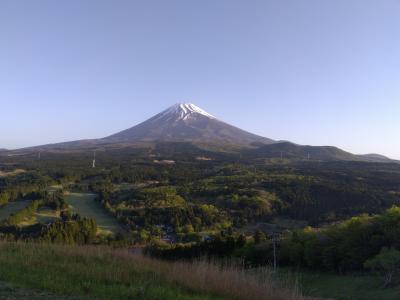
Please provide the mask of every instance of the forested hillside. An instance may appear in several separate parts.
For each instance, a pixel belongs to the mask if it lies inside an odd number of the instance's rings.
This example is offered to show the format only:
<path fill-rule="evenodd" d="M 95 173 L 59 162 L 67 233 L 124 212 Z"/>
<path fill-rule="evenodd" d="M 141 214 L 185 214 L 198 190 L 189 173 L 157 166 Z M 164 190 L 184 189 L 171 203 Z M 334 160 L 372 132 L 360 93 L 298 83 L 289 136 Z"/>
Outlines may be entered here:
<path fill-rule="evenodd" d="M 250 269 L 270 265 L 280 268 L 298 268 L 339 274 L 353 272 L 372 274 L 383 270 L 380 261 L 388 257 L 395 260 L 400 249 L 397 232 L 400 201 L 400 165 L 393 163 L 376 163 L 336 160 L 323 161 L 291 159 L 287 157 L 252 156 L 239 152 L 226 152 L 206 150 L 188 143 L 160 143 L 154 147 L 142 148 L 97 149 L 95 169 L 92 165 L 93 151 L 58 151 L 37 153 L 29 152 L 13 156 L 0 156 L 0 168 L 6 176 L 0 177 L 0 237 L 7 241 L 37 241 L 61 244 L 104 244 L 142 249 L 149 255 L 171 260 L 192 259 L 206 256 L 213 259 L 240 259 Z M 398 274 L 394 271 L 385 286 L 397 285 Z"/>

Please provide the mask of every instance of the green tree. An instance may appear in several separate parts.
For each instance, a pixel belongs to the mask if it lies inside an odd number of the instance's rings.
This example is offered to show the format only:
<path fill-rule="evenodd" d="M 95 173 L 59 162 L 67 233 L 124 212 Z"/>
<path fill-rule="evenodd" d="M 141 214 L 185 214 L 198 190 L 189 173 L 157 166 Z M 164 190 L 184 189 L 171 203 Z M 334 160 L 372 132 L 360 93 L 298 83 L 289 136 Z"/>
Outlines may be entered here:
<path fill-rule="evenodd" d="M 254 235 L 254 240 L 255 244 L 259 244 L 266 241 L 267 240 L 266 236 L 264 232 L 260 230 L 257 230 Z"/>
<path fill-rule="evenodd" d="M 384 285 L 385 287 L 389 286 L 392 282 L 394 276 L 400 274 L 400 251 L 393 248 L 387 249 L 389 248 L 383 248 L 380 253 L 373 258 L 369 259 L 364 264 L 364 268 L 377 271 L 382 274 L 384 281 Z"/>

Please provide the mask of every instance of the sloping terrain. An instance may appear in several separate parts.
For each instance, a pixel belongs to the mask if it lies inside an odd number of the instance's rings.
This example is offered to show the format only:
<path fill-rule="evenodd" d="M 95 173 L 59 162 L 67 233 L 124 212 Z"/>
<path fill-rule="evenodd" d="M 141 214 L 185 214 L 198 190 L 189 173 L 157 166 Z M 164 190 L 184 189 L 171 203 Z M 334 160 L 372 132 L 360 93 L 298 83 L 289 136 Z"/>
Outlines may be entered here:
<path fill-rule="evenodd" d="M 372 162 L 380 162 L 384 163 L 397 162 L 380 155 L 356 155 L 332 146 L 318 146 L 300 145 L 288 142 L 279 142 L 268 145 L 263 145 L 257 148 L 249 149 L 244 149 L 242 152 L 245 157 L 259 159 L 269 159 L 276 158 L 284 160 L 298 160 L 321 161 L 349 161 Z"/>
<path fill-rule="evenodd" d="M 293 286 L 285 285 L 267 275 L 265 271 L 257 276 L 244 271 L 228 267 L 222 268 L 212 264 L 203 262 L 167 262 L 149 258 L 126 250 L 116 250 L 111 248 L 90 246 L 74 247 L 69 246 L 21 243 L 2 243 L 0 245 L 0 282 L 5 282 L 26 289 L 40 290 L 54 295 L 79 297 L 79 299 L 110 299 L 193 300 L 233 299 L 244 300 L 252 299 L 299 300 L 304 299 Z"/>
<path fill-rule="evenodd" d="M 378 154 L 355 155 L 332 146 L 307 146 L 286 142 L 277 141 L 250 133 L 222 121 L 193 104 L 187 103 L 174 105 L 151 118 L 137 125 L 104 138 L 82 140 L 45 145 L 12 151 L 12 155 L 20 155 L 35 151 L 57 151 L 61 152 L 82 151 L 101 149 L 142 148 L 152 148 L 161 143 L 176 143 L 176 145 L 184 143 L 195 145 L 207 150 L 236 152 L 243 150 L 242 155 L 253 158 L 274 158 L 321 161 L 343 160 L 348 161 L 383 162 L 394 162 L 388 158 Z"/>
<path fill-rule="evenodd" d="M 221 121 L 193 104 L 177 104 L 138 125 L 100 140 L 103 142 L 110 142 L 155 141 L 190 141 L 208 143 L 221 143 L 242 145 L 246 145 L 257 142 L 266 144 L 273 143 L 273 140 L 252 134 Z"/>
<path fill-rule="evenodd" d="M 366 161 L 377 162 L 389 163 L 392 162 L 398 162 L 400 161 L 393 160 L 385 156 L 378 154 L 365 154 L 363 155 L 359 155 L 359 157 L 360 157 Z"/>

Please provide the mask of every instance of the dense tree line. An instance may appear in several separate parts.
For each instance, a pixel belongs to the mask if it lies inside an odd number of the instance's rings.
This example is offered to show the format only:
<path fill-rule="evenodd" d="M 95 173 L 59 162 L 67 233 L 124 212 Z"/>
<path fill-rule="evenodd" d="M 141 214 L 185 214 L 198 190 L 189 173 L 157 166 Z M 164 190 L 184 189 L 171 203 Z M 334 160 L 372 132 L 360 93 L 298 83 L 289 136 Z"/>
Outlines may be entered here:
<path fill-rule="evenodd" d="M 243 247 L 246 243 L 245 237 L 242 235 L 235 236 L 231 234 L 220 234 L 201 242 L 171 245 L 163 243 L 152 243 L 145 248 L 145 254 L 168 260 L 190 259 L 205 258 L 203 257 L 214 258 L 221 258 L 232 257 L 235 251 Z"/>
<path fill-rule="evenodd" d="M 299 267 L 314 270 L 337 272 L 341 273 L 374 269 L 382 270 L 388 276 L 400 271 L 400 253 L 400 207 L 392 207 L 383 214 L 374 216 L 362 215 L 322 229 L 314 229 L 310 227 L 304 229 L 286 233 L 274 238 L 260 231 L 256 232 L 251 240 L 247 240 L 241 235 L 229 234 L 213 236 L 201 242 L 186 244 L 169 245 L 161 243 L 155 243 L 147 247 L 147 254 L 167 259 L 190 259 L 204 257 L 230 257 L 242 260 L 250 267 L 272 265 L 274 257 L 273 242 L 276 246 L 276 255 L 277 263 L 281 266 Z"/>
<path fill-rule="evenodd" d="M 280 260 L 283 264 L 298 265 L 303 267 L 327 270 L 335 270 L 339 272 L 357 270 L 363 269 L 364 263 L 369 259 L 377 255 L 384 248 L 394 248 L 400 250 L 400 207 L 391 207 L 386 213 L 376 216 L 363 215 L 358 217 L 354 217 L 338 225 L 331 226 L 325 229 L 318 230 L 308 229 L 293 232 L 286 238 L 282 240 L 281 249 Z"/>
<path fill-rule="evenodd" d="M 66 244 L 89 244 L 94 242 L 96 237 L 97 227 L 95 219 L 85 218 L 81 218 L 76 216 L 69 219 L 65 220 L 59 220 L 54 222 L 47 226 L 43 226 L 40 233 L 39 240 L 43 242 L 59 243 Z"/>
<path fill-rule="evenodd" d="M 38 223 L 31 225 L 21 227 L 16 225 L 4 225 L 0 226 L 0 239 L 11 241 L 37 241 L 50 243 L 71 244 L 86 244 L 96 242 L 96 235 L 97 227 L 95 219 L 81 218 L 76 215 L 67 219 L 64 218 L 48 224 L 42 224 Z"/>

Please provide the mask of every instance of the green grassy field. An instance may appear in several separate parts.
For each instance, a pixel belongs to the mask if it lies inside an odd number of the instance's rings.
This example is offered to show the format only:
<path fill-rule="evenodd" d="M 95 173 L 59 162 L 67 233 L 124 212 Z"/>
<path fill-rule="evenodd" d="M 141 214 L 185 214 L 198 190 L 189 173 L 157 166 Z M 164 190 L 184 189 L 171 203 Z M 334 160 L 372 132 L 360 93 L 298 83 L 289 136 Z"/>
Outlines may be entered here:
<path fill-rule="evenodd" d="M 49 208 L 43 207 L 44 208 L 40 208 L 35 214 L 35 216 L 38 222 L 41 223 L 45 223 L 52 222 L 60 218 L 60 212 Z"/>
<path fill-rule="evenodd" d="M 62 189 L 64 187 L 61 185 L 51 185 L 53 186 L 49 186 L 47 190 L 48 190 L 49 193 L 53 193 L 57 191 Z"/>
<path fill-rule="evenodd" d="M 21 288 L 20 286 L 13 284 L 2 282 L 0 282 L 0 299 L 13 300 L 17 300 L 15 299 L 22 300 L 74 300 L 79 298 L 73 297 L 56 295 L 52 293 L 45 291 L 34 289 Z"/>
<path fill-rule="evenodd" d="M 87 193 L 70 193 L 65 196 L 66 202 L 71 206 L 73 211 L 80 214 L 82 216 L 91 218 L 95 219 L 100 230 L 99 234 L 108 234 L 112 233 L 114 234 L 119 232 L 122 233 L 124 232 L 123 228 L 120 225 L 115 218 L 110 215 L 103 209 L 99 203 L 95 201 L 96 195 Z"/>
<path fill-rule="evenodd" d="M 5 206 L 0 207 L 0 221 L 2 221 L 6 219 L 12 214 L 17 212 L 28 206 L 31 201 L 29 200 L 25 200 L 23 201 L 15 201 L 7 203 Z"/>
<path fill-rule="evenodd" d="M 296 275 L 303 289 L 304 294 L 312 296 L 324 297 L 326 298 L 340 300 L 396 300 L 400 299 L 400 285 L 389 288 L 383 288 L 382 284 L 382 280 L 380 277 L 371 275 L 341 275 L 313 272 L 303 272 Z"/>
<path fill-rule="evenodd" d="M 38 223 L 47 224 L 45 223 L 53 222 L 60 218 L 60 212 L 49 208 L 43 207 L 26 219 L 18 224 L 18 226 L 27 226 L 32 225 Z"/>
<path fill-rule="evenodd" d="M 119 299 L 184 300 L 188 299 L 201 300 L 233 299 L 244 300 L 261 300 L 265 299 L 278 300 L 304 300 L 293 288 L 274 281 L 265 271 L 256 275 L 249 274 L 241 268 L 227 267 L 223 269 L 219 266 L 205 262 L 166 262 L 133 254 L 126 249 L 118 250 L 103 246 L 67 246 L 44 244 L 22 243 L 10 243 L 0 242 L 0 299 Z M 32 298 L 22 296 L 32 293 Z M 1 298 L 2 294 L 7 294 L 8 298 Z"/>
<path fill-rule="evenodd" d="M 47 291 L 62 296 L 77 296 L 83 299 L 223 299 L 218 297 L 190 291 L 172 283 L 164 282 L 161 277 L 152 271 L 140 266 L 135 267 L 124 258 L 114 257 L 107 250 L 103 251 L 92 248 L 72 248 L 59 246 L 18 244 L 1 244 L 0 249 L 0 281 L 13 285 L 14 293 L 21 294 L 27 289 L 33 289 L 41 291 Z"/>

